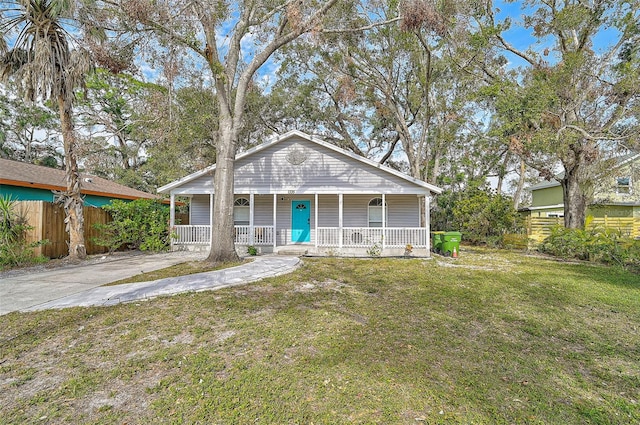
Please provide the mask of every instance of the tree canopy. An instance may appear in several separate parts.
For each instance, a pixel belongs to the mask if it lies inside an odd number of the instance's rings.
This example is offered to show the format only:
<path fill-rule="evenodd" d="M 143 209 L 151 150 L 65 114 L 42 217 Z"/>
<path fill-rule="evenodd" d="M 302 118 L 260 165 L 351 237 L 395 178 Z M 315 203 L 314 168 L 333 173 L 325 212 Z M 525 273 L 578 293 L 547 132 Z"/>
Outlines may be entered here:
<path fill-rule="evenodd" d="M 513 206 L 519 206 L 527 180 L 557 179 L 564 189 L 566 226 L 579 228 L 596 190 L 592 182 L 604 175 L 618 157 L 637 148 L 640 82 L 639 3 L 630 0 L 512 2 L 505 5 L 448 1 L 310 0 L 246 1 L 134 0 L 117 3 L 100 0 L 73 2 L 50 0 L 3 2 L 3 76 L 13 76 L 1 95 L 7 100 L 0 109 L 0 155 L 34 161 L 54 161 L 58 151 L 49 143 L 62 134 L 66 168 L 77 171 L 74 161 L 93 173 L 148 191 L 216 161 L 213 261 L 233 258 L 233 167 L 236 153 L 265 140 L 271 134 L 297 129 L 321 136 L 330 142 L 461 195 L 483 189 L 489 197 L 513 194 Z M 26 13 L 44 13 L 54 24 L 43 37 L 33 24 L 18 28 Z M 35 51 L 61 56 L 37 66 Z M 100 66 L 87 79 L 87 51 Z M 17 102 L 19 92 L 37 102 L 27 107 Z M 79 136 L 74 136 L 71 105 L 74 99 Z M 58 117 L 47 112 L 58 99 Z"/>

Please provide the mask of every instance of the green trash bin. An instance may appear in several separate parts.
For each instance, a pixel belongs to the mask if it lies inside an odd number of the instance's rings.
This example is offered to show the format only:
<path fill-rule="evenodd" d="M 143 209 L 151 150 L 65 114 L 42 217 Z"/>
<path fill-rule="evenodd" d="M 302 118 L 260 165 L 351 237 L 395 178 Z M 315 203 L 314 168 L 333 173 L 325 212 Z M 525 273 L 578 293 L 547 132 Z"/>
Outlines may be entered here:
<path fill-rule="evenodd" d="M 451 232 L 444 232 L 441 237 L 442 241 L 440 250 L 442 255 L 446 256 L 450 256 L 457 257 L 459 253 L 461 237 L 461 232 L 449 231 Z"/>
<path fill-rule="evenodd" d="M 432 247 L 432 251 L 436 253 L 440 253 L 441 252 L 442 244 L 443 240 L 441 239 L 445 232 L 441 231 L 437 231 L 435 232 L 431 232 Z"/>

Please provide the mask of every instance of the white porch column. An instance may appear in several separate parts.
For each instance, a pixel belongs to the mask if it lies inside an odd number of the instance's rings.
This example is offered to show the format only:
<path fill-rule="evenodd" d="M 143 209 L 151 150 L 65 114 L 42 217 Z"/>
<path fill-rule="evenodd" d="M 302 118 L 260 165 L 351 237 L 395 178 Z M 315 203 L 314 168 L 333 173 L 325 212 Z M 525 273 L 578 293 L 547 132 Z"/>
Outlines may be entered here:
<path fill-rule="evenodd" d="M 276 225 L 277 219 L 277 195 L 275 192 L 273 195 L 273 245 L 274 253 L 277 245 L 277 223 Z"/>
<path fill-rule="evenodd" d="M 425 225 L 426 239 L 426 251 L 428 256 L 430 256 L 431 241 L 430 240 L 430 199 L 431 199 L 429 195 L 425 195 L 424 200 Z"/>
<path fill-rule="evenodd" d="M 315 246 L 317 250 L 318 247 L 318 216 L 319 218 L 318 209 L 318 193 L 315 193 L 314 197 L 314 201 L 315 227 L 315 238 L 314 236 L 315 242 Z"/>
<path fill-rule="evenodd" d="M 175 224 L 175 196 L 173 192 L 171 192 L 170 195 L 170 212 L 169 229 L 169 233 L 172 234 L 174 230 Z M 173 246 L 174 238 L 170 237 L 170 248 L 173 252 Z"/>
<path fill-rule="evenodd" d="M 254 193 L 250 193 L 249 201 L 250 203 L 250 215 L 249 220 L 250 220 L 249 224 L 250 228 L 249 243 L 250 245 L 254 245 L 254 197 Z"/>
<path fill-rule="evenodd" d="M 386 236 L 386 225 L 387 227 L 386 218 L 386 196 L 383 192 L 381 196 L 382 202 L 382 239 L 381 243 L 382 249 L 383 251 L 385 248 L 386 240 L 385 242 Z"/>
<path fill-rule="evenodd" d="M 339 196 L 339 248 L 342 249 L 343 245 L 343 194 L 341 193 L 337 196 Z"/>

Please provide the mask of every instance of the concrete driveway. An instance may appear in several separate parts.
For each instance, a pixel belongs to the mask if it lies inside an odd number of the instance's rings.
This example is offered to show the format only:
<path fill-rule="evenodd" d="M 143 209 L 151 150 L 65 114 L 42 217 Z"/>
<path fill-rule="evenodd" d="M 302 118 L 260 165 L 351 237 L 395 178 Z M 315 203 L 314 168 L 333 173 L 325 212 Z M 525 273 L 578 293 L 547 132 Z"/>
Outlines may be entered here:
<path fill-rule="evenodd" d="M 106 305 L 184 292 L 211 289 L 254 281 L 266 277 L 289 272 L 296 268 L 300 260 L 296 257 L 272 256 L 256 257 L 254 261 L 237 267 L 175 278 L 168 278 L 155 281 L 103 287 L 102 285 L 142 273 L 156 270 L 187 261 L 199 260 L 205 257 L 204 253 L 173 252 L 169 253 L 148 255 L 143 254 L 119 258 L 106 256 L 100 261 L 79 265 L 29 272 L 12 276 L 11 273 L 0 276 L 0 315 L 15 311 L 26 311 L 77 306 Z"/>

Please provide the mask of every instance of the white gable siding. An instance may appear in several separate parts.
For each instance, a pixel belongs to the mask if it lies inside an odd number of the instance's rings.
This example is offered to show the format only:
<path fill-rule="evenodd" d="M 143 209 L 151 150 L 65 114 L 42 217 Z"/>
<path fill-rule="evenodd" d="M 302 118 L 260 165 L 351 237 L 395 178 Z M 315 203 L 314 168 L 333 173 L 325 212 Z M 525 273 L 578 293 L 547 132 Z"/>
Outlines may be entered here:
<path fill-rule="evenodd" d="M 404 193 L 412 190 L 416 191 L 416 186 L 399 177 L 363 163 L 322 146 L 302 139 L 292 138 L 267 148 L 255 154 L 241 159 L 236 162 L 235 184 L 236 192 L 251 191 L 266 193 L 295 191 L 297 193 L 305 193 L 368 192 Z"/>
<path fill-rule="evenodd" d="M 174 193 L 179 194 L 208 194 L 213 193 L 214 189 L 213 184 L 213 175 L 204 175 L 187 183 L 176 190 Z"/>
<path fill-rule="evenodd" d="M 237 160 L 235 164 L 235 193 L 242 193 L 278 194 L 299 193 L 351 193 L 424 194 L 430 192 L 427 188 L 420 186 L 379 168 L 362 162 L 326 147 L 298 137 L 292 137 Z M 183 184 L 172 191 L 176 194 L 200 194 L 213 192 L 213 172 L 208 173 Z"/>

